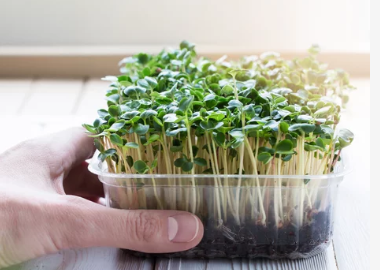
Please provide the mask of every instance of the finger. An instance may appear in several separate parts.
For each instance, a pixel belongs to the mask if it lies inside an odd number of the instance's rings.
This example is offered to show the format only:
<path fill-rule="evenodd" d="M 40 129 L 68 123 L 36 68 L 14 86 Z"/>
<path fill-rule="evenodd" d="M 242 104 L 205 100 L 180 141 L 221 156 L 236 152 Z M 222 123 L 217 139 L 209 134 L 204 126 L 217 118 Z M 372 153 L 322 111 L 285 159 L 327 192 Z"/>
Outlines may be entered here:
<path fill-rule="evenodd" d="M 65 222 L 59 222 L 55 228 L 55 233 L 50 233 L 54 238 L 52 241 L 60 244 L 59 248 L 74 248 L 96 246 L 112 246 L 150 253 L 163 253 L 181 251 L 189 249 L 197 245 L 200 241 L 203 235 L 203 226 L 199 218 L 192 214 L 187 212 L 168 210 L 122 210 L 107 208 L 103 206 L 89 202 L 77 197 L 70 197 L 69 202 L 64 208 L 65 210 L 60 213 L 64 215 Z"/>
<path fill-rule="evenodd" d="M 84 129 L 78 127 L 76 128 L 72 128 L 53 134 L 47 136 L 36 141 L 36 144 L 40 143 L 42 145 L 46 147 L 46 153 L 43 161 L 47 164 L 52 178 L 61 177 L 65 178 L 73 167 L 77 166 L 92 156 L 95 150 L 93 139 L 87 136 Z"/>
<path fill-rule="evenodd" d="M 71 168 L 76 166 L 93 155 L 95 149 L 93 139 L 87 136 L 84 129 L 80 127 L 76 127 L 55 133 L 50 134 L 23 142 L 3 153 L 1 156 L 4 157 L 4 161 L 14 162 L 19 161 L 20 166 L 24 166 L 26 171 L 37 171 L 43 175 L 47 175 L 53 178 L 61 176 L 66 176 L 69 172 Z"/>
<path fill-rule="evenodd" d="M 104 193 L 103 184 L 99 180 L 97 176 L 92 173 L 88 171 L 88 165 L 86 162 L 82 162 L 81 164 L 71 169 L 71 170 L 67 177 L 63 181 L 63 186 L 65 194 L 71 195 L 75 195 L 83 197 L 90 198 L 94 197 L 95 198 L 104 197 Z"/>

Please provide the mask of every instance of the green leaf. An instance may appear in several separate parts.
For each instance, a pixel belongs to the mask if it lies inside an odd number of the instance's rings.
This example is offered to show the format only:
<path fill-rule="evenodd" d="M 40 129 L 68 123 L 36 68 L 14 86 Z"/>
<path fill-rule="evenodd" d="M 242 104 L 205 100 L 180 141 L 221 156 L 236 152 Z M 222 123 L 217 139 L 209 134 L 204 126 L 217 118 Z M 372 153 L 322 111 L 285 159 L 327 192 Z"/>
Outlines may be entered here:
<path fill-rule="evenodd" d="M 149 129 L 149 125 L 145 125 L 138 123 L 133 126 L 133 132 L 134 132 L 139 135 L 143 135 L 147 133 Z"/>
<path fill-rule="evenodd" d="M 274 155 L 275 151 L 274 149 L 267 147 L 261 147 L 258 149 L 258 153 L 268 152 L 269 153 L 273 155 Z"/>
<path fill-rule="evenodd" d="M 193 50 L 195 46 L 196 45 L 192 43 L 185 40 L 181 42 L 180 45 L 180 49 L 184 49 Z"/>
<path fill-rule="evenodd" d="M 129 148 L 134 148 L 135 149 L 139 148 L 138 144 L 134 142 L 129 142 L 124 145 Z"/>
<path fill-rule="evenodd" d="M 118 135 L 114 133 L 110 135 L 110 139 L 112 143 L 116 144 L 118 146 L 123 146 L 123 139 Z"/>
<path fill-rule="evenodd" d="M 243 105 L 243 103 L 238 100 L 232 100 L 228 102 L 229 107 L 235 108 L 242 109 Z"/>
<path fill-rule="evenodd" d="M 261 130 L 262 126 L 258 124 L 251 124 L 244 126 L 244 128 L 243 129 L 245 133 L 251 133 L 255 134 L 259 131 Z"/>
<path fill-rule="evenodd" d="M 174 161 L 174 165 L 177 167 L 183 168 L 181 169 L 185 172 L 191 171 L 193 167 L 193 163 L 187 160 L 187 158 L 183 157 L 181 158 L 179 158 Z"/>
<path fill-rule="evenodd" d="M 126 112 L 119 117 L 123 119 L 129 119 L 127 120 L 131 119 L 140 114 L 140 112 L 138 111 L 128 111 L 130 112 Z"/>
<path fill-rule="evenodd" d="M 234 149 L 230 148 L 232 149 L 229 149 L 229 156 L 233 158 L 237 157 L 238 152 Z"/>
<path fill-rule="evenodd" d="M 230 95 L 234 92 L 234 88 L 231 85 L 227 84 L 221 89 L 221 94 L 226 96 Z"/>
<path fill-rule="evenodd" d="M 174 123 L 178 122 L 182 120 L 183 119 L 179 117 L 175 114 L 173 113 L 169 113 L 171 114 L 166 114 L 163 118 L 164 123 Z"/>
<path fill-rule="evenodd" d="M 258 160 L 264 163 L 264 164 L 268 164 L 272 159 L 273 157 L 270 153 L 266 152 L 263 152 L 258 155 Z"/>
<path fill-rule="evenodd" d="M 107 122 L 101 119 L 98 118 L 94 121 L 93 126 L 94 128 L 98 128 L 103 124 Z"/>
<path fill-rule="evenodd" d="M 246 119 L 251 119 L 255 117 L 257 114 L 257 108 L 254 107 L 258 107 L 253 105 L 255 104 L 250 104 L 243 107 L 243 112 L 244 112 L 246 117 L 248 118 Z"/>
<path fill-rule="evenodd" d="M 315 125 L 311 124 L 305 124 L 301 123 L 303 124 L 294 124 L 289 127 L 289 131 L 291 132 L 299 130 L 305 133 L 309 133 L 314 131 L 315 129 Z"/>
<path fill-rule="evenodd" d="M 140 115 L 141 119 L 145 120 L 153 116 L 156 116 L 157 114 L 157 112 L 155 110 L 149 109 L 147 110 L 146 110 Z"/>
<path fill-rule="evenodd" d="M 83 124 L 82 126 L 89 132 L 94 134 L 98 133 L 96 129 L 92 126 L 87 124 Z"/>
<path fill-rule="evenodd" d="M 225 134 L 224 134 L 220 132 L 213 133 L 213 136 L 214 134 L 213 138 L 217 145 L 222 146 L 224 145 L 225 141 Z"/>
<path fill-rule="evenodd" d="M 143 79 L 139 79 L 137 82 L 138 86 L 142 87 L 146 89 L 150 89 L 151 88 L 150 85 L 147 80 Z"/>
<path fill-rule="evenodd" d="M 183 149 L 183 145 L 179 145 L 177 146 L 171 146 L 170 149 L 171 152 L 181 152 Z"/>
<path fill-rule="evenodd" d="M 162 127 L 163 127 L 163 125 L 162 121 L 158 118 L 154 116 L 153 119 L 156 123 Z"/>
<path fill-rule="evenodd" d="M 99 139 L 94 139 L 94 143 L 95 147 L 98 151 L 102 152 L 104 151 L 104 147 L 103 146 L 100 142 Z"/>
<path fill-rule="evenodd" d="M 125 123 L 124 121 L 120 121 L 122 122 L 117 122 L 112 124 L 112 126 L 107 130 L 111 132 L 116 132 L 120 130 L 120 129 L 124 127 Z"/>
<path fill-rule="evenodd" d="M 206 159 L 202 158 L 195 158 L 194 161 L 195 164 L 199 166 L 207 166 L 207 162 Z"/>
<path fill-rule="evenodd" d="M 332 107 L 331 106 L 328 106 L 324 107 L 320 109 L 315 112 L 314 113 L 315 116 L 322 116 L 327 115 Z"/>
<path fill-rule="evenodd" d="M 170 105 L 168 104 L 172 103 L 172 99 L 171 99 L 167 97 L 159 96 L 160 97 L 156 97 L 155 102 L 161 105 Z"/>
<path fill-rule="evenodd" d="M 121 114 L 121 110 L 119 106 L 115 105 L 111 105 L 108 110 L 109 114 L 113 117 L 117 117 Z"/>
<path fill-rule="evenodd" d="M 210 120 L 211 118 L 214 119 L 219 122 L 223 120 L 225 118 L 226 114 L 224 111 L 221 111 L 217 112 L 212 112 L 208 117 Z"/>
<path fill-rule="evenodd" d="M 152 104 L 152 101 L 146 98 L 141 98 L 143 99 L 139 99 L 138 101 L 141 105 L 148 106 Z"/>
<path fill-rule="evenodd" d="M 330 126 L 326 125 L 320 125 L 321 128 L 323 132 L 330 135 L 331 137 L 334 133 L 334 131 Z"/>
<path fill-rule="evenodd" d="M 244 141 L 244 139 L 242 138 L 234 138 L 234 140 L 233 140 L 228 143 L 228 147 L 230 147 L 234 149 L 235 149 L 241 146 Z"/>
<path fill-rule="evenodd" d="M 149 60 L 149 56 L 147 54 L 143 53 L 139 53 L 137 56 L 138 62 L 143 65 L 145 65 Z"/>
<path fill-rule="evenodd" d="M 143 161 L 141 160 L 137 160 L 134 164 L 133 166 L 136 171 L 141 174 L 145 174 L 149 169 L 148 165 Z"/>
<path fill-rule="evenodd" d="M 314 151 L 319 150 L 323 151 L 324 149 L 314 143 L 315 142 L 311 142 L 309 143 L 305 143 L 304 146 L 304 150 L 307 151 Z"/>
<path fill-rule="evenodd" d="M 279 97 L 275 99 L 274 102 L 276 104 L 282 103 L 282 102 L 286 101 L 286 98 L 284 97 Z"/>
<path fill-rule="evenodd" d="M 109 149 L 105 151 L 100 153 L 98 157 L 103 163 L 107 157 L 110 157 L 114 155 L 117 151 L 114 149 Z"/>
<path fill-rule="evenodd" d="M 296 121 L 300 123 L 308 123 L 314 118 L 308 115 L 299 115 L 298 117 L 297 115 Z"/>
<path fill-rule="evenodd" d="M 184 172 L 188 172 L 192 170 L 193 168 L 193 164 L 192 162 L 188 162 L 186 161 L 181 167 Z"/>
<path fill-rule="evenodd" d="M 340 145 L 340 149 L 349 146 L 351 144 L 354 138 L 354 135 L 350 130 L 346 129 L 343 129 L 339 130 L 337 135 L 337 139 Z"/>
<path fill-rule="evenodd" d="M 189 109 L 192 102 L 193 102 L 194 98 L 193 96 L 189 96 L 189 97 L 182 98 L 178 106 L 181 111 L 185 112 Z"/>
<path fill-rule="evenodd" d="M 242 129 L 234 129 L 229 132 L 229 133 L 233 138 L 238 139 L 243 139 L 244 137 L 244 132 L 243 134 Z"/>
<path fill-rule="evenodd" d="M 205 104 L 207 109 L 209 109 L 214 108 L 217 104 L 218 100 L 217 102 L 216 95 L 212 94 L 208 94 L 210 95 L 205 96 L 203 100 L 204 104 Z"/>
<path fill-rule="evenodd" d="M 271 120 L 267 122 L 263 127 L 264 129 L 268 129 L 273 131 L 277 131 L 278 129 L 278 127 L 279 123 L 273 120 Z"/>
<path fill-rule="evenodd" d="M 118 104 L 119 102 L 120 97 L 119 94 L 114 94 L 109 96 L 108 97 L 107 95 L 106 100 L 114 104 Z"/>
<path fill-rule="evenodd" d="M 294 154 L 288 154 L 281 157 L 281 159 L 285 162 L 290 161 L 293 155 Z"/>
<path fill-rule="evenodd" d="M 151 73 L 151 71 L 149 67 L 145 67 L 142 72 L 144 74 L 142 75 L 149 76 Z"/>
<path fill-rule="evenodd" d="M 105 117 L 109 115 L 107 110 L 103 109 L 101 109 L 97 111 L 98 114 L 100 118 L 104 119 Z"/>
<path fill-rule="evenodd" d="M 285 139 L 276 144 L 275 149 L 276 153 L 281 154 L 288 154 L 292 152 L 293 150 L 293 144 L 291 140 L 287 139 Z"/>
<path fill-rule="evenodd" d="M 134 162 L 133 161 L 133 157 L 132 156 L 128 156 L 127 155 L 126 160 L 130 168 L 131 167 L 132 168 Z"/>
<path fill-rule="evenodd" d="M 193 156 L 195 157 L 197 154 L 199 149 L 196 145 L 192 145 Z"/>
<path fill-rule="evenodd" d="M 199 126 L 205 130 L 214 130 L 219 128 L 223 126 L 223 122 L 219 122 L 214 119 L 211 118 L 206 121 L 201 121 Z"/>
<path fill-rule="evenodd" d="M 316 140 L 316 145 L 323 149 L 325 149 L 325 145 L 326 147 L 324 140 L 322 138 L 318 137 Z"/>
<path fill-rule="evenodd" d="M 146 143 L 144 143 L 145 146 L 150 144 L 160 139 L 160 136 L 157 134 L 152 134 L 154 135 L 150 136 Z"/>
<path fill-rule="evenodd" d="M 155 78 L 146 76 L 144 79 L 146 80 L 151 87 L 151 88 L 155 88 L 157 85 L 158 84 L 156 79 Z"/>
<path fill-rule="evenodd" d="M 178 135 L 178 133 L 182 132 L 186 132 L 187 130 L 187 128 L 183 127 L 185 128 L 181 128 L 171 129 L 166 130 L 166 136 L 172 137 Z"/>
<path fill-rule="evenodd" d="M 179 158 L 174 161 L 174 165 L 177 167 L 182 167 L 182 166 L 186 161 L 186 159 L 182 157 L 183 158 Z"/>
<path fill-rule="evenodd" d="M 284 133 L 288 133 L 289 128 L 289 124 L 287 122 L 281 121 L 279 125 L 280 129 L 280 131 Z"/>
<path fill-rule="evenodd" d="M 170 61 L 172 65 L 177 66 L 181 66 L 182 65 L 182 61 L 178 60 L 174 60 L 176 59 Z"/>

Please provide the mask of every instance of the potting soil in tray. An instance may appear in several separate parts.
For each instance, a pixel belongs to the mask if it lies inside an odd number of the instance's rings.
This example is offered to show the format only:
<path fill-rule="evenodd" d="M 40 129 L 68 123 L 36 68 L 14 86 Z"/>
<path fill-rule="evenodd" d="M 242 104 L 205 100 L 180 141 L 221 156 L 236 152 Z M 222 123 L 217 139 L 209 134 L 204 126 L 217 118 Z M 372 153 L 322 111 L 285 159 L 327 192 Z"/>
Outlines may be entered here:
<path fill-rule="evenodd" d="M 281 228 L 277 228 L 268 222 L 267 226 L 252 224 L 250 220 L 243 225 L 237 226 L 233 220 L 227 222 L 223 224 L 215 224 L 215 220 L 203 220 L 205 230 L 203 239 L 196 247 L 190 250 L 182 252 L 162 254 L 149 254 L 128 250 L 125 252 L 138 256 L 151 256 L 177 258 L 177 257 L 186 258 L 251 258 L 264 257 L 273 259 L 288 258 L 294 259 L 311 257 L 321 252 L 327 248 L 330 242 L 331 232 L 330 215 L 329 211 L 316 213 L 309 224 L 298 228 L 291 224 L 285 225 Z"/>

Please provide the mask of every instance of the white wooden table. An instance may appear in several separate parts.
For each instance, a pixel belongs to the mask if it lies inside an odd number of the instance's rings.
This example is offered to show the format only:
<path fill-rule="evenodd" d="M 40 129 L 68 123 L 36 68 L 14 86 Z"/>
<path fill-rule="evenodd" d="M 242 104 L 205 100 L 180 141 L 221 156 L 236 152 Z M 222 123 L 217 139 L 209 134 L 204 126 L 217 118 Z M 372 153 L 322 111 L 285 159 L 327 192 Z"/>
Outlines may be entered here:
<path fill-rule="evenodd" d="M 370 82 L 369 78 L 353 79 L 352 84 L 358 87 L 357 91 L 352 92 L 350 103 L 342 118 L 342 125 L 352 130 L 355 134 L 355 142 L 348 150 L 354 170 L 341 184 L 335 224 L 335 231 L 333 243 L 326 252 L 312 258 L 303 260 L 283 260 L 279 261 L 238 259 L 230 260 L 192 260 L 170 259 L 146 259 L 130 257 L 116 248 L 93 248 L 74 250 L 67 250 L 32 260 L 7 269 L 65 269 L 69 270 L 100 269 L 232 269 L 279 269 L 283 270 L 292 269 L 365 270 L 369 269 L 369 218 L 370 206 L 369 189 L 370 185 L 369 160 L 370 145 L 368 136 L 370 123 L 368 119 L 361 119 L 361 115 L 369 115 L 369 104 Z M 107 84 L 97 79 L 51 80 L 34 78 L 18 80 L 0 78 L 0 122 L 2 126 L 0 136 L 0 152 L 23 140 L 39 135 L 59 130 L 86 122 L 91 123 L 98 108 L 105 104 L 103 96 Z"/>

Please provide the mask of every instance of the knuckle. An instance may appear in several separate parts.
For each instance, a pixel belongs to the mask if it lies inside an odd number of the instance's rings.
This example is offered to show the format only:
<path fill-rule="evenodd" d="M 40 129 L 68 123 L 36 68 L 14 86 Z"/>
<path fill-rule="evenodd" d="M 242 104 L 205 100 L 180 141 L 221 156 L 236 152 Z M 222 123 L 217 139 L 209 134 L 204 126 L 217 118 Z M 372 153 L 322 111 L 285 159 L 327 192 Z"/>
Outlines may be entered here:
<path fill-rule="evenodd" d="M 140 211 L 131 211 L 129 216 L 129 220 L 128 224 L 132 234 L 136 239 L 138 241 L 147 242 L 151 242 L 159 236 L 162 229 L 162 223 L 159 218 L 155 215 L 149 214 L 148 212 Z"/>

